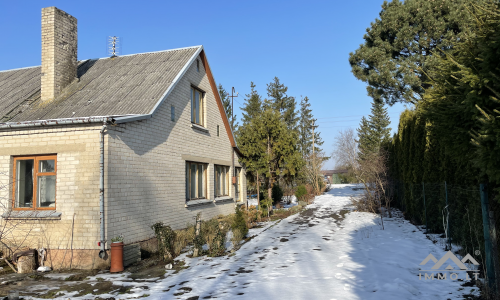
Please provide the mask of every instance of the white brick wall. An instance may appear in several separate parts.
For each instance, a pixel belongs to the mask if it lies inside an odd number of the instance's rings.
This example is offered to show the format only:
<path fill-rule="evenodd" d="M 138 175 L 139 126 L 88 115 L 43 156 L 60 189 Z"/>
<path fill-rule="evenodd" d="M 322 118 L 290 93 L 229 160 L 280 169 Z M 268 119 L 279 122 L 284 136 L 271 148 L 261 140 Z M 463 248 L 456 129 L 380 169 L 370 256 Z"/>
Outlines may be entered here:
<path fill-rule="evenodd" d="M 99 133 L 101 125 L 93 125 L 41 127 L 12 131 L 0 131 L 0 185 L 4 188 L 0 188 L 1 213 L 12 205 L 13 163 L 13 156 L 24 155 L 57 154 L 56 201 L 56 210 L 62 213 L 61 220 L 45 220 L 31 221 L 21 226 L 20 231 L 13 237 L 19 239 L 24 238 L 26 230 L 32 230 L 26 245 L 56 249 L 65 249 L 70 248 L 73 214 L 75 218 L 73 232 L 73 249 L 96 249 L 99 238 Z M 16 226 L 20 222 L 14 222 Z"/>

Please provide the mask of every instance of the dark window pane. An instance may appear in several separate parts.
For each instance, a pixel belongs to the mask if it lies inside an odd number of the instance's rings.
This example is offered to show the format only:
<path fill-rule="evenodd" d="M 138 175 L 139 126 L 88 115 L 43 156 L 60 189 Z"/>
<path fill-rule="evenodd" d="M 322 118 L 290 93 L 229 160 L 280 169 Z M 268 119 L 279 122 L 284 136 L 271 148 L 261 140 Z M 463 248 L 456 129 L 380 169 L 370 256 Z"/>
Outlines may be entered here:
<path fill-rule="evenodd" d="M 38 207 L 55 207 L 55 197 L 56 175 L 51 175 L 49 176 L 38 176 L 37 189 L 37 199 Z"/>
<path fill-rule="evenodd" d="M 39 171 L 37 171 L 41 173 L 50 172 L 55 172 L 55 160 L 40 160 L 39 163 Z"/>
<path fill-rule="evenodd" d="M 15 207 L 24 208 L 33 208 L 33 192 L 34 164 L 34 160 L 17 160 L 16 170 L 15 195 Z"/>

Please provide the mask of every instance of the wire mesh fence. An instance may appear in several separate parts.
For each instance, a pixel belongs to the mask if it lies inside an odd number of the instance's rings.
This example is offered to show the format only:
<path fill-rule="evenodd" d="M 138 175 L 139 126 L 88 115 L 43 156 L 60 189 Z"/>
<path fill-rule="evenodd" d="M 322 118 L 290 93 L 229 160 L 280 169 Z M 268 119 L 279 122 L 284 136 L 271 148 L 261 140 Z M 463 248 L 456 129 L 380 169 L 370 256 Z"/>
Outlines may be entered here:
<path fill-rule="evenodd" d="M 485 249 L 483 216 L 481 202 L 481 192 L 479 186 L 461 186 L 445 183 L 408 183 L 394 180 L 390 182 L 388 193 L 392 196 L 392 206 L 400 209 L 413 224 L 425 226 L 425 232 L 429 234 L 437 234 L 446 239 L 446 248 L 464 256 L 468 253 L 475 256 L 481 264 L 481 271 L 484 271 L 485 261 Z M 493 228 L 492 233 L 495 234 L 495 227 L 498 231 L 500 224 L 499 220 L 500 212 L 499 200 L 493 198 L 490 192 L 489 201 L 489 214 L 493 221 L 489 223 Z M 494 239 L 493 242 L 499 247 L 498 239 Z M 498 253 L 494 253 L 496 259 L 500 259 Z"/>

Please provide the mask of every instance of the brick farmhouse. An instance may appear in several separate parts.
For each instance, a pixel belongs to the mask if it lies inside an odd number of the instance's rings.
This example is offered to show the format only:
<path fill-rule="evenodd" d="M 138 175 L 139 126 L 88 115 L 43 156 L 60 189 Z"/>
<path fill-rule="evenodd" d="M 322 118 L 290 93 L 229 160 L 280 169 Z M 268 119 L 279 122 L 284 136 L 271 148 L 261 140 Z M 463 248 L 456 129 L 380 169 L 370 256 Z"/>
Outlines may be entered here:
<path fill-rule="evenodd" d="M 108 252 L 111 238 L 122 235 L 126 245 L 147 244 L 153 237 L 152 224 L 161 221 L 175 229 L 186 227 L 199 212 L 204 219 L 234 212 L 235 206 L 246 200 L 245 171 L 238 162 L 239 154 L 203 46 L 97 59 L 77 60 L 77 19 L 54 7 L 42 8 L 42 66 L 0 71 L 0 200 L 3 210 L 2 223 L 16 225 L 1 235 L 0 243 L 8 249 L 26 247 L 47 249 L 47 265 L 56 268 L 94 268 L 108 264 L 108 258 L 101 259 L 99 255 Z"/>

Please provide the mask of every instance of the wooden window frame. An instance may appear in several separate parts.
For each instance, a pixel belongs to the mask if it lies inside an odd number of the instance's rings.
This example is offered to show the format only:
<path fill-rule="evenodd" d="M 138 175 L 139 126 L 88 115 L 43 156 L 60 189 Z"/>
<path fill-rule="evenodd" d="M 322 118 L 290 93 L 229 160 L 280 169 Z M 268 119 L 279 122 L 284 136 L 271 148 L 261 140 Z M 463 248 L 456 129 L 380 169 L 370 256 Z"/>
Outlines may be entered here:
<path fill-rule="evenodd" d="M 207 188 L 208 184 L 207 183 L 208 164 L 206 163 L 197 162 L 193 161 L 186 161 L 185 164 L 187 174 L 185 174 L 186 176 L 186 201 L 208 199 L 207 194 L 208 193 Z M 192 198 L 190 198 L 191 184 L 191 167 L 190 169 L 191 164 L 202 165 L 204 166 L 204 172 L 203 176 L 204 186 L 204 197 Z M 198 181 L 196 184 L 196 190 L 198 190 Z M 197 169 L 198 171 L 198 166 Z"/>
<path fill-rule="evenodd" d="M 190 91 L 190 95 L 191 101 L 190 99 L 191 107 L 191 123 L 204 127 L 205 120 L 204 119 L 205 94 L 205 92 L 193 86 L 191 86 Z M 196 109 L 195 103 L 196 99 L 196 93 L 197 91 L 200 95 L 200 99 L 199 108 L 199 115 L 200 123 L 196 123 L 196 113 L 195 109 Z"/>
<path fill-rule="evenodd" d="M 230 189 L 229 180 L 230 168 L 229 166 L 221 165 L 214 165 L 214 194 L 215 198 L 224 197 L 230 196 Z M 218 187 L 219 189 L 218 182 L 219 184 L 217 170 L 218 167 L 224 168 L 226 177 L 225 179 L 226 183 L 225 187 L 227 190 L 227 194 L 222 194 L 218 193 Z"/>
<path fill-rule="evenodd" d="M 235 190 L 235 198 L 236 202 L 238 202 L 242 201 L 241 196 L 241 174 L 242 168 L 240 167 L 235 167 L 235 175 L 236 179 Z M 236 195 L 236 191 L 238 191 L 238 195 Z"/>
<path fill-rule="evenodd" d="M 14 157 L 13 164 L 13 170 L 12 207 L 13 210 L 56 210 L 57 202 L 57 154 L 52 154 L 50 155 L 42 155 L 24 156 L 20 156 Z M 34 162 L 34 166 L 33 189 L 33 207 L 29 208 L 25 207 L 16 207 L 16 185 L 17 161 L 22 160 L 30 160 L 31 158 Z M 56 176 L 56 188 L 54 197 L 55 201 L 54 207 L 38 207 L 37 199 L 38 179 L 39 176 Z M 39 160 L 54 160 L 54 172 L 38 172 L 39 168 Z"/>

